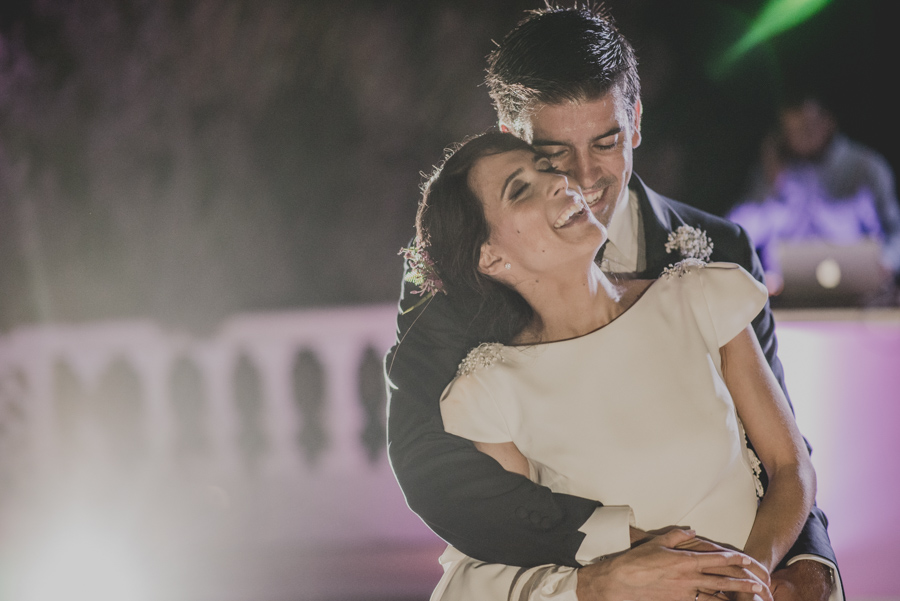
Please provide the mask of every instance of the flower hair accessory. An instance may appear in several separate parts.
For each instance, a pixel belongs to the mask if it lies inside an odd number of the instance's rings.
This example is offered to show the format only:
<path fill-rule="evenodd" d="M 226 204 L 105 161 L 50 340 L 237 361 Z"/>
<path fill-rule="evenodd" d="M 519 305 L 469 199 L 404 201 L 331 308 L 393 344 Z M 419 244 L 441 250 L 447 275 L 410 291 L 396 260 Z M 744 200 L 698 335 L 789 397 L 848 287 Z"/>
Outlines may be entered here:
<path fill-rule="evenodd" d="M 664 269 L 662 275 L 669 278 L 675 275 L 681 277 L 693 266 L 701 267 L 705 266 L 711 255 L 713 248 L 713 243 L 703 230 L 686 225 L 681 225 L 673 232 L 669 233 L 665 247 L 667 254 L 677 250 L 682 257 L 681 261 L 671 264 Z"/>
<path fill-rule="evenodd" d="M 433 261 L 430 256 L 424 243 L 417 239 L 414 246 L 401 248 L 399 254 L 407 261 L 409 269 L 404 279 L 418 287 L 418 291 L 413 289 L 412 294 L 422 295 L 422 299 L 403 313 L 411 311 L 440 292 L 446 294 L 443 282 L 438 275 Z"/>

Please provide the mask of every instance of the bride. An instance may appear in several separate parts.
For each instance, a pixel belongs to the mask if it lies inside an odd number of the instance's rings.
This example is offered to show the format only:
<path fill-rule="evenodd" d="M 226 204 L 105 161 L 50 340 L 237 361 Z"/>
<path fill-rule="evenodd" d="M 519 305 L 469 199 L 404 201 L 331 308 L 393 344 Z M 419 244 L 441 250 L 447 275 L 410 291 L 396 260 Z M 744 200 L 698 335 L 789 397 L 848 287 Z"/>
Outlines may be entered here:
<path fill-rule="evenodd" d="M 790 548 L 809 513 L 815 494 L 815 473 L 782 391 L 770 371 L 749 324 L 766 302 L 766 290 L 738 265 L 688 260 L 670 267 L 658 280 L 613 280 L 593 262 L 607 235 L 576 190 L 526 143 L 509 134 L 487 133 L 469 140 L 448 158 L 427 184 L 416 218 L 420 276 L 433 293 L 475 294 L 504 309 L 490 319 L 485 343 L 470 352 L 440 401 L 445 430 L 468 439 L 507 469 L 560 492 L 601 500 L 604 529 L 626 552 L 633 528 L 657 532 L 678 527 L 693 529 L 699 536 L 742 551 L 771 572 Z M 517 578 L 518 568 L 483 564 L 451 548 L 442 556 L 445 572 L 432 600 L 527 598 L 539 578 Z M 764 577 L 721 577 L 711 590 L 698 585 L 695 599 L 714 598 L 729 592 L 772 599 Z M 557 566 L 543 574 L 541 586 L 559 586 L 578 578 L 574 569 Z M 760 460 L 770 479 L 764 497 L 759 482 Z"/>

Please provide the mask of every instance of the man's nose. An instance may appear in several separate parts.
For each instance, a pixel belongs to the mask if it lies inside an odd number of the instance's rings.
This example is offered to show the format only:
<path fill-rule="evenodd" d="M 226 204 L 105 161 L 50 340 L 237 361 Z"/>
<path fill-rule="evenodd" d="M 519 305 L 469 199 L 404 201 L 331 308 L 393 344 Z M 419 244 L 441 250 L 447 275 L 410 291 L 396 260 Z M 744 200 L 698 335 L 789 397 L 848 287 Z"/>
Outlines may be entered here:
<path fill-rule="evenodd" d="M 576 152 L 571 167 L 567 172 L 583 189 L 590 189 L 602 177 L 602 166 L 587 152 Z"/>

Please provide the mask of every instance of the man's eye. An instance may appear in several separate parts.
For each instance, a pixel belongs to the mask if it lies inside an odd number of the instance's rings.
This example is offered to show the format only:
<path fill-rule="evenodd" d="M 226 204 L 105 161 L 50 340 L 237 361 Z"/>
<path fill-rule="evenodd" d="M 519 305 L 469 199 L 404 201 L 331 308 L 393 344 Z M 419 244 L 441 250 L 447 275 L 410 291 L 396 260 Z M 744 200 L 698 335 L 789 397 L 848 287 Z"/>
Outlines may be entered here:
<path fill-rule="evenodd" d="M 561 156 L 565 153 L 565 149 L 561 149 L 552 152 L 550 151 L 543 151 L 543 154 L 550 159 L 562 157 Z"/>
<path fill-rule="evenodd" d="M 602 150 L 606 150 L 614 148 L 618 145 L 619 140 L 619 136 L 614 136 L 608 143 L 604 143 L 598 142 L 594 144 L 594 148 Z"/>

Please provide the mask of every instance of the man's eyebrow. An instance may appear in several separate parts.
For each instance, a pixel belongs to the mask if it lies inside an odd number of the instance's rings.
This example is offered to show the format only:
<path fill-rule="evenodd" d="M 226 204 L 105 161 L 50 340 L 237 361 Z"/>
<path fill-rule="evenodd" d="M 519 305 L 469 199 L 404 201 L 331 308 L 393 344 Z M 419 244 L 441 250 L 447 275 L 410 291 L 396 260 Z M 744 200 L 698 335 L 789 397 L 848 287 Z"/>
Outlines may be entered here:
<path fill-rule="evenodd" d="M 621 125 L 614 128 L 593 138 L 590 142 L 595 142 L 604 138 L 621 133 L 623 131 Z"/>
<path fill-rule="evenodd" d="M 570 144 L 561 141 L 557 141 L 550 139 L 543 139 L 537 138 L 532 141 L 532 146 L 570 146 Z M 591 139 L 590 142 L 592 143 L 604 138 L 621 133 L 623 128 L 620 126 L 616 126 L 608 131 L 600 134 Z"/>
<path fill-rule="evenodd" d="M 533 139 L 532 144 L 534 146 L 564 146 L 568 144 L 559 141 L 555 141 L 547 139 Z"/>
<path fill-rule="evenodd" d="M 520 167 L 508 176 L 505 181 L 501 190 L 501 199 L 505 197 L 507 188 L 511 181 L 521 174 L 525 170 L 521 167 Z"/>

